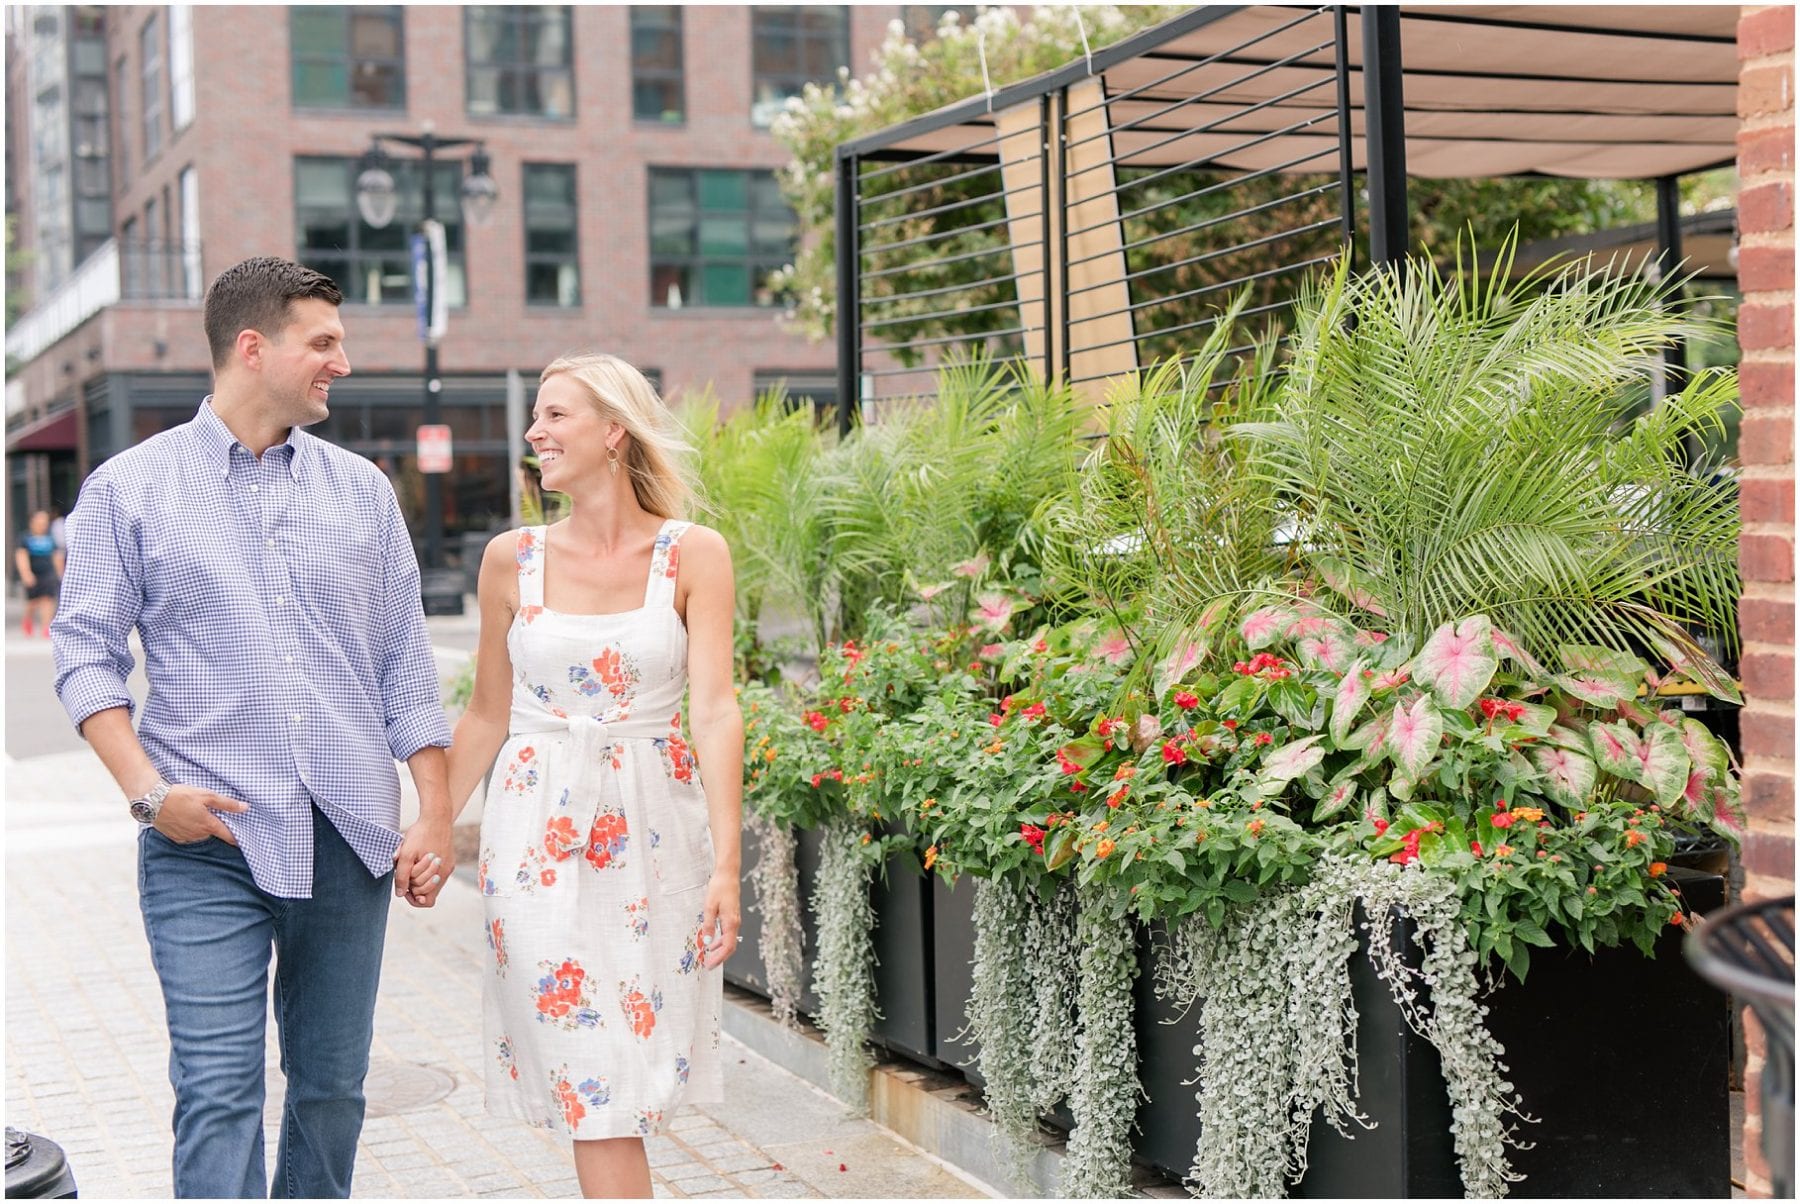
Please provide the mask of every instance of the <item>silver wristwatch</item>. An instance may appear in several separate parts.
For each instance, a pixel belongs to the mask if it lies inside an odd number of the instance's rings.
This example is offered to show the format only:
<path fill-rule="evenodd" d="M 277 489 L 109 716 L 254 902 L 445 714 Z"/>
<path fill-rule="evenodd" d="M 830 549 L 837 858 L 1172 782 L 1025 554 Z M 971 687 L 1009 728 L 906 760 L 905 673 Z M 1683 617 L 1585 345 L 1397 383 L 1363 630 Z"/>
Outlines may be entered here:
<path fill-rule="evenodd" d="M 159 780 L 157 784 L 146 794 L 138 798 L 131 799 L 128 804 L 131 815 L 141 824 L 147 826 L 153 825 L 171 788 L 169 783 Z"/>

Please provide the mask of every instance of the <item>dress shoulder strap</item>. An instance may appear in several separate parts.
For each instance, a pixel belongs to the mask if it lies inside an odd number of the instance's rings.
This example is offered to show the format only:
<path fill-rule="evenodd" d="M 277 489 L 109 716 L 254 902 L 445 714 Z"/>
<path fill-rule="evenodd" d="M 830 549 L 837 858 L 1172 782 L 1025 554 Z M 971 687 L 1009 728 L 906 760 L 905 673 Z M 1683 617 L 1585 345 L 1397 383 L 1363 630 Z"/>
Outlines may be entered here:
<path fill-rule="evenodd" d="M 665 521 L 656 538 L 646 587 L 645 608 L 661 605 L 673 606 L 679 565 L 679 542 L 682 536 L 693 524 L 682 520 L 670 519 Z"/>
<path fill-rule="evenodd" d="M 541 526 L 521 528 L 518 535 L 516 551 L 518 575 L 519 602 L 521 607 L 542 607 L 544 600 L 544 546 L 546 538 L 546 528 Z"/>

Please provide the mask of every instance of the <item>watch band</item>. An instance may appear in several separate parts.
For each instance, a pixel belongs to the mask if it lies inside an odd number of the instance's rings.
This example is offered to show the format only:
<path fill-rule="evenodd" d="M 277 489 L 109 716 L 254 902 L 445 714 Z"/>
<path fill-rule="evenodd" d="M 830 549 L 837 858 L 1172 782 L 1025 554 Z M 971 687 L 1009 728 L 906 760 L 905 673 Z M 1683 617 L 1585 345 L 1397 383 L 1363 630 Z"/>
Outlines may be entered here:
<path fill-rule="evenodd" d="M 154 824 L 171 786 L 168 782 L 159 779 L 156 785 L 143 796 L 129 800 L 128 807 L 131 814 L 141 825 L 148 826 Z"/>

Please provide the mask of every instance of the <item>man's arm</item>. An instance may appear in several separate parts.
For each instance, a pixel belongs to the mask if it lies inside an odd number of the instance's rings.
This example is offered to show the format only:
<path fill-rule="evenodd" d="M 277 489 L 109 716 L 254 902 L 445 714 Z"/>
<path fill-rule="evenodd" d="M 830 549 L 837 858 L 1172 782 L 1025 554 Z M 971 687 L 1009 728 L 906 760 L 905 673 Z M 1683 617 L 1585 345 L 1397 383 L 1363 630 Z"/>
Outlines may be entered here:
<path fill-rule="evenodd" d="M 21 546 L 16 549 L 15 564 L 21 580 L 28 588 L 35 587 L 35 575 L 31 573 L 29 555 L 25 547 Z"/>
<path fill-rule="evenodd" d="M 127 798 L 142 797 L 162 779 L 131 726 L 133 702 L 125 683 L 135 665 L 128 641 L 142 607 L 141 567 L 136 537 L 118 507 L 116 496 L 106 478 L 91 477 L 66 527 L 71 572 L 64 581 L 61 602 L 51 630 L 57 672 L 56 690 L 73 723 L 94 749 Z M 188 844 L 212 836 L 236 844 L 234 837 L 212 810 L 245 811 L 248 805 L 202 789 L 173 784 L 154 825 L 171 839 Z"/>

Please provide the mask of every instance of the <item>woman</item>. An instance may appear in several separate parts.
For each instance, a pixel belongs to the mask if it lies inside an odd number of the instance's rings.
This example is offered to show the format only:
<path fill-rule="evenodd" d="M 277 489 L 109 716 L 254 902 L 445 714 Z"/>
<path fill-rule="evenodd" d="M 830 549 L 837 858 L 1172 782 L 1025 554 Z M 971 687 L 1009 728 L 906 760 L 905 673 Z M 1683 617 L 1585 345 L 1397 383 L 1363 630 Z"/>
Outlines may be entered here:
<path fill-rule="evenodd" d="M 484 995 L 488 1110 L 570 1133 L 580 1186 L 587 1197 L 651 1196 L 643 1137 L 657 1133 L 681 1104 L 721 1100 L 719 1037 L 723 963 L 735 949 L 739 927 L 739 858 L 743 728 L 732 677 L 734 589 L 729 549 L 718 532 L 680 520 L 690 495 L 668 413 L 641 373 L 610 355 L 559 358 L 543 371 L 528 439 L 540 461 L 543 488 L 569 497 L 567 519 L 500 535 L 488 545 L 479 577 L 480 635 L 472 699 L 455 730 L 449 761 L 450 791 L 459 808 L 491 765 L 478 857 L 491 957 Z M 682 734 L 684 692 L 693 745 Z"/>
<path fill-rule="evenodd" d="M 34 635 L 33 615 L 37 616 L 45 639 L 50 635 L 50 625 L 55 613 L 64 565 L 64 556 L 51 531 L 51 516 L 46 510 L 38 510 L 30 516 L 27 532 L 22 536 L 15 557 L 16 567 L 26 590 L 26 608 L 22 623 L 23 635 Z"/>

